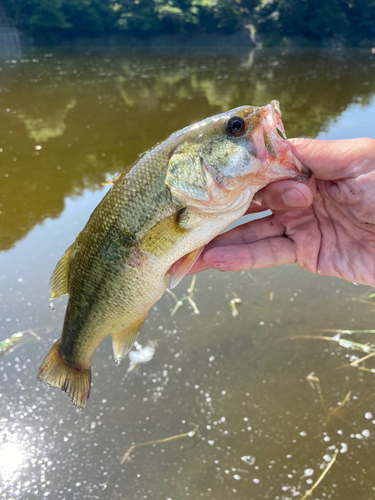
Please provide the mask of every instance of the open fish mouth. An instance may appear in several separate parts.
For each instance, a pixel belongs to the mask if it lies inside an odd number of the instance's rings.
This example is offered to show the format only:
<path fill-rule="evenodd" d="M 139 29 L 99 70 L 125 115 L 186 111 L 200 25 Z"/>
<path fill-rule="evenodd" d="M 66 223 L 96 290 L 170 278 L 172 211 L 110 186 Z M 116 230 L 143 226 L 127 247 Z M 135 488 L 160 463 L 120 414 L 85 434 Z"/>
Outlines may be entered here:
<path fill-rule="evenodd" d="M 281 116 L 280 103 L 274 99 L 271 103 L 261 108 L 254 113 L 259 117 L 258 126 L 249 134 L 248 138 L 251 143 L 257 157 L 264 163 L 269 163 L 268 171 L 270 176 L 274 176 L 276 170 L 280 177 L 280 179 L 283 175 L 283 171 L 290 178 L 292 172 L 295 180 L 303 182 L 308 180 L 312 174 L 311 170 L 303 165 L 293 154 L 288 143 L 285 142 L 287 138 Z"/>
<path fill-rule="evenodd" d="M 273 100 L 270 104 L 274 109 L 273 116 L 275 121 L 277 121 L 276 126 L 276 132 L 281 139 L 285 141 L 287 139 L 283 123 L 281 122 L 282 114 L 280 108 L 280 104 L 278 100 Z M 301 162 L 293 155 L 291 151 L 289 151 L 289 156 L 299 171 L 300 173 L 296 180 L 301 181 L 307 181 L 312 175 L 312 171 L 307 167 L 301 164 Z"/>
<path fill-rule="evenodd" d="M 279 136 L 284 140 L 288 139 L 287 138 L 283 132 L 279 127 L 276 127 L 276 130 Z"/>

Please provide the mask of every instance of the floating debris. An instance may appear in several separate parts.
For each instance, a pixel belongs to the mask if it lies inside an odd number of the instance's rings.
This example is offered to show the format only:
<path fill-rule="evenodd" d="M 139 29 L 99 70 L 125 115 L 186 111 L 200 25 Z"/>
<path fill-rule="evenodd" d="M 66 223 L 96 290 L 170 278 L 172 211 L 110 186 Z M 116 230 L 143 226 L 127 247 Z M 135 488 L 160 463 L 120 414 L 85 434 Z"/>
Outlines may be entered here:
<path fill-rule="evenodd" d="M 155 353 L 156 347 L 156 342 L 151 341 L 144 347 L 136 341 L 134 345 L 137 349 L 133 351 L 130 351 L 128 356 L 130 360 L 130 364 L 126 372 L 129 373 L 137 368 L 140 364 L 149 362 L 153 357 Z"/>
<path fill-rule="evenodd" d="M 121 461 L 121 464 L 123 464 L 127 461 L 129 461 L 131 452 L 136 448 L 141 446 L 157 444 L 168 442 L 177 439 L 187 437 L 192 437 L 196 435 L 197 430 L 200 426 L 196 424 L 191 423 L 193 424 L 189 424 L 194 426 L 194 429 L 189 432 L 169 437 L 163 439 L 150 441 L 142 443 L 132 445 L 127 451 L 124 455 Z"/>
<path fill-rule="evenodd" d="M 250 466 L 254 465 L 256 461 L 256 460 L 255 456 L 249 455 L 245 456 L 242 456 L 241 459 L 244 463 Z"/>
<path fill-rule="evenodd" d="M 242 303 L 242 301 L 238 296 L 233 290 L 231 290 L 232 294 L 235 297 L 229 302 L 229 306 L 232 312 L 232 316 L 235 317 L 236 317 L 239 315 L 237 307 L 237 303 L 238 305 Z"/>

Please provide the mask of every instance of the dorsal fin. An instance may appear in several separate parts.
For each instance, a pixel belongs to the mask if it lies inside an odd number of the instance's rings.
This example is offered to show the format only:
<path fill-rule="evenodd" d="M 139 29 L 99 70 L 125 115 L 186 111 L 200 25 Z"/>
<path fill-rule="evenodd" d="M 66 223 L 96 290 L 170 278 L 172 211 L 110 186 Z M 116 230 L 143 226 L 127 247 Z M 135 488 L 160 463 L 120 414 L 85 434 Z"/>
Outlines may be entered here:
<path fill-rule="evenodd" d="M 102 186 L 113 184 L 119 179 L 123 172 L 119 174 L 118 174 L 112 178 L 107 181 L 101 184 L 104 185 Z"/>
<path fill-rule="evenodd" d="M 60 296 L 68 294 L 68 283 L 70 264 L 71 255 L 76 243 L 75 241 L 65 252 L 57 264 L 52 274 L 50 281 L 50 298 L 51 300 Z"/>
<path fill-rule="evenodd" d="M 121 359 L 123 359 L 128 353 L 132 347 L 141 328 L 145 320 L 147 315 L 129 327 L 113 335 L 112 336 L 112 343 L 115 361 L 116 365 L 120 364 Z"/>

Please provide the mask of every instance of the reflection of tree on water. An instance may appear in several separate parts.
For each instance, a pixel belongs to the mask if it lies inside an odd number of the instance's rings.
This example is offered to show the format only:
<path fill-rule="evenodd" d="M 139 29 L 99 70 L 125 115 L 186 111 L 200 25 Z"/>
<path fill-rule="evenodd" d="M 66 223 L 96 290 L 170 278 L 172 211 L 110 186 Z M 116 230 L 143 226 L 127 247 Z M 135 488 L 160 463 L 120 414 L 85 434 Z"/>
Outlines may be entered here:
<path fill-rule="evenodd" d="M 42 117 L 29 116 L 20 110 L 17 114 L 18 119 L 24 123 L 27 132 L 27 136 L 37 142 L 45 142 L 52 138 L 64 135 L 66 127 L 65 121 L 68 111 L 76 106 L 76 100 L 72 99 L 64 108 L 52 108 L 48 116 Z"/>
<path fill-rule="evenodd" d="M 9 112 L 0 111 L 1 138 L 1 172 L 8 175 L 0 184 L 0 211 L 0 249 L 9 248 L 35 225 L 48 217 L 56 217 L 62 212 L 65 197 L 81 193 L 84 188 L 97 188 L 105 179 L 106 174 L 115 174 L 136 160 L 137 156 L 176 130 L 210 115 L 244 104 L 264 104 L 273 99 L 280 99 L 286 131 L 290 137 L 298 135 L 314 137 L 353 102 L 368 103 L 375 89 L 375 67 L 371 58 L 357 54 L 355 58 L 313 53 L 267 55 L 258 50 L 252 57 L 250 68 L 248 54 L 226 55 L 131 55 L 125 60 L 115 55 L 54 58 L 39 57 L 39 62 L 21 64 L 3 68 L 1 89 L 5 95 Z M 43 145 L 40 151 L 35 150 L 36 143 Z"/>

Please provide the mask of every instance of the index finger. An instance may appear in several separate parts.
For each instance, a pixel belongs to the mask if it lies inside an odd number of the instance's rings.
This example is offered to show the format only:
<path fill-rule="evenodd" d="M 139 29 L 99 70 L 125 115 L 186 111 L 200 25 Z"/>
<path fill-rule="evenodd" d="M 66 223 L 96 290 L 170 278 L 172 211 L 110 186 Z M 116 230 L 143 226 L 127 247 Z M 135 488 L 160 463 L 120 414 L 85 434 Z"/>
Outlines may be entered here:
<path fill-rule="evenodd" d="M 297 138 L 288 140 L 293 153 L 301 162 L 305 166 L 311 169 L 316 178 L 327 180 L 334 180 L 346 178 L 355 177 L 360 174 L 375 169 L 375 140 L 367 138 L 342 140 L 318 140 Z"/>

